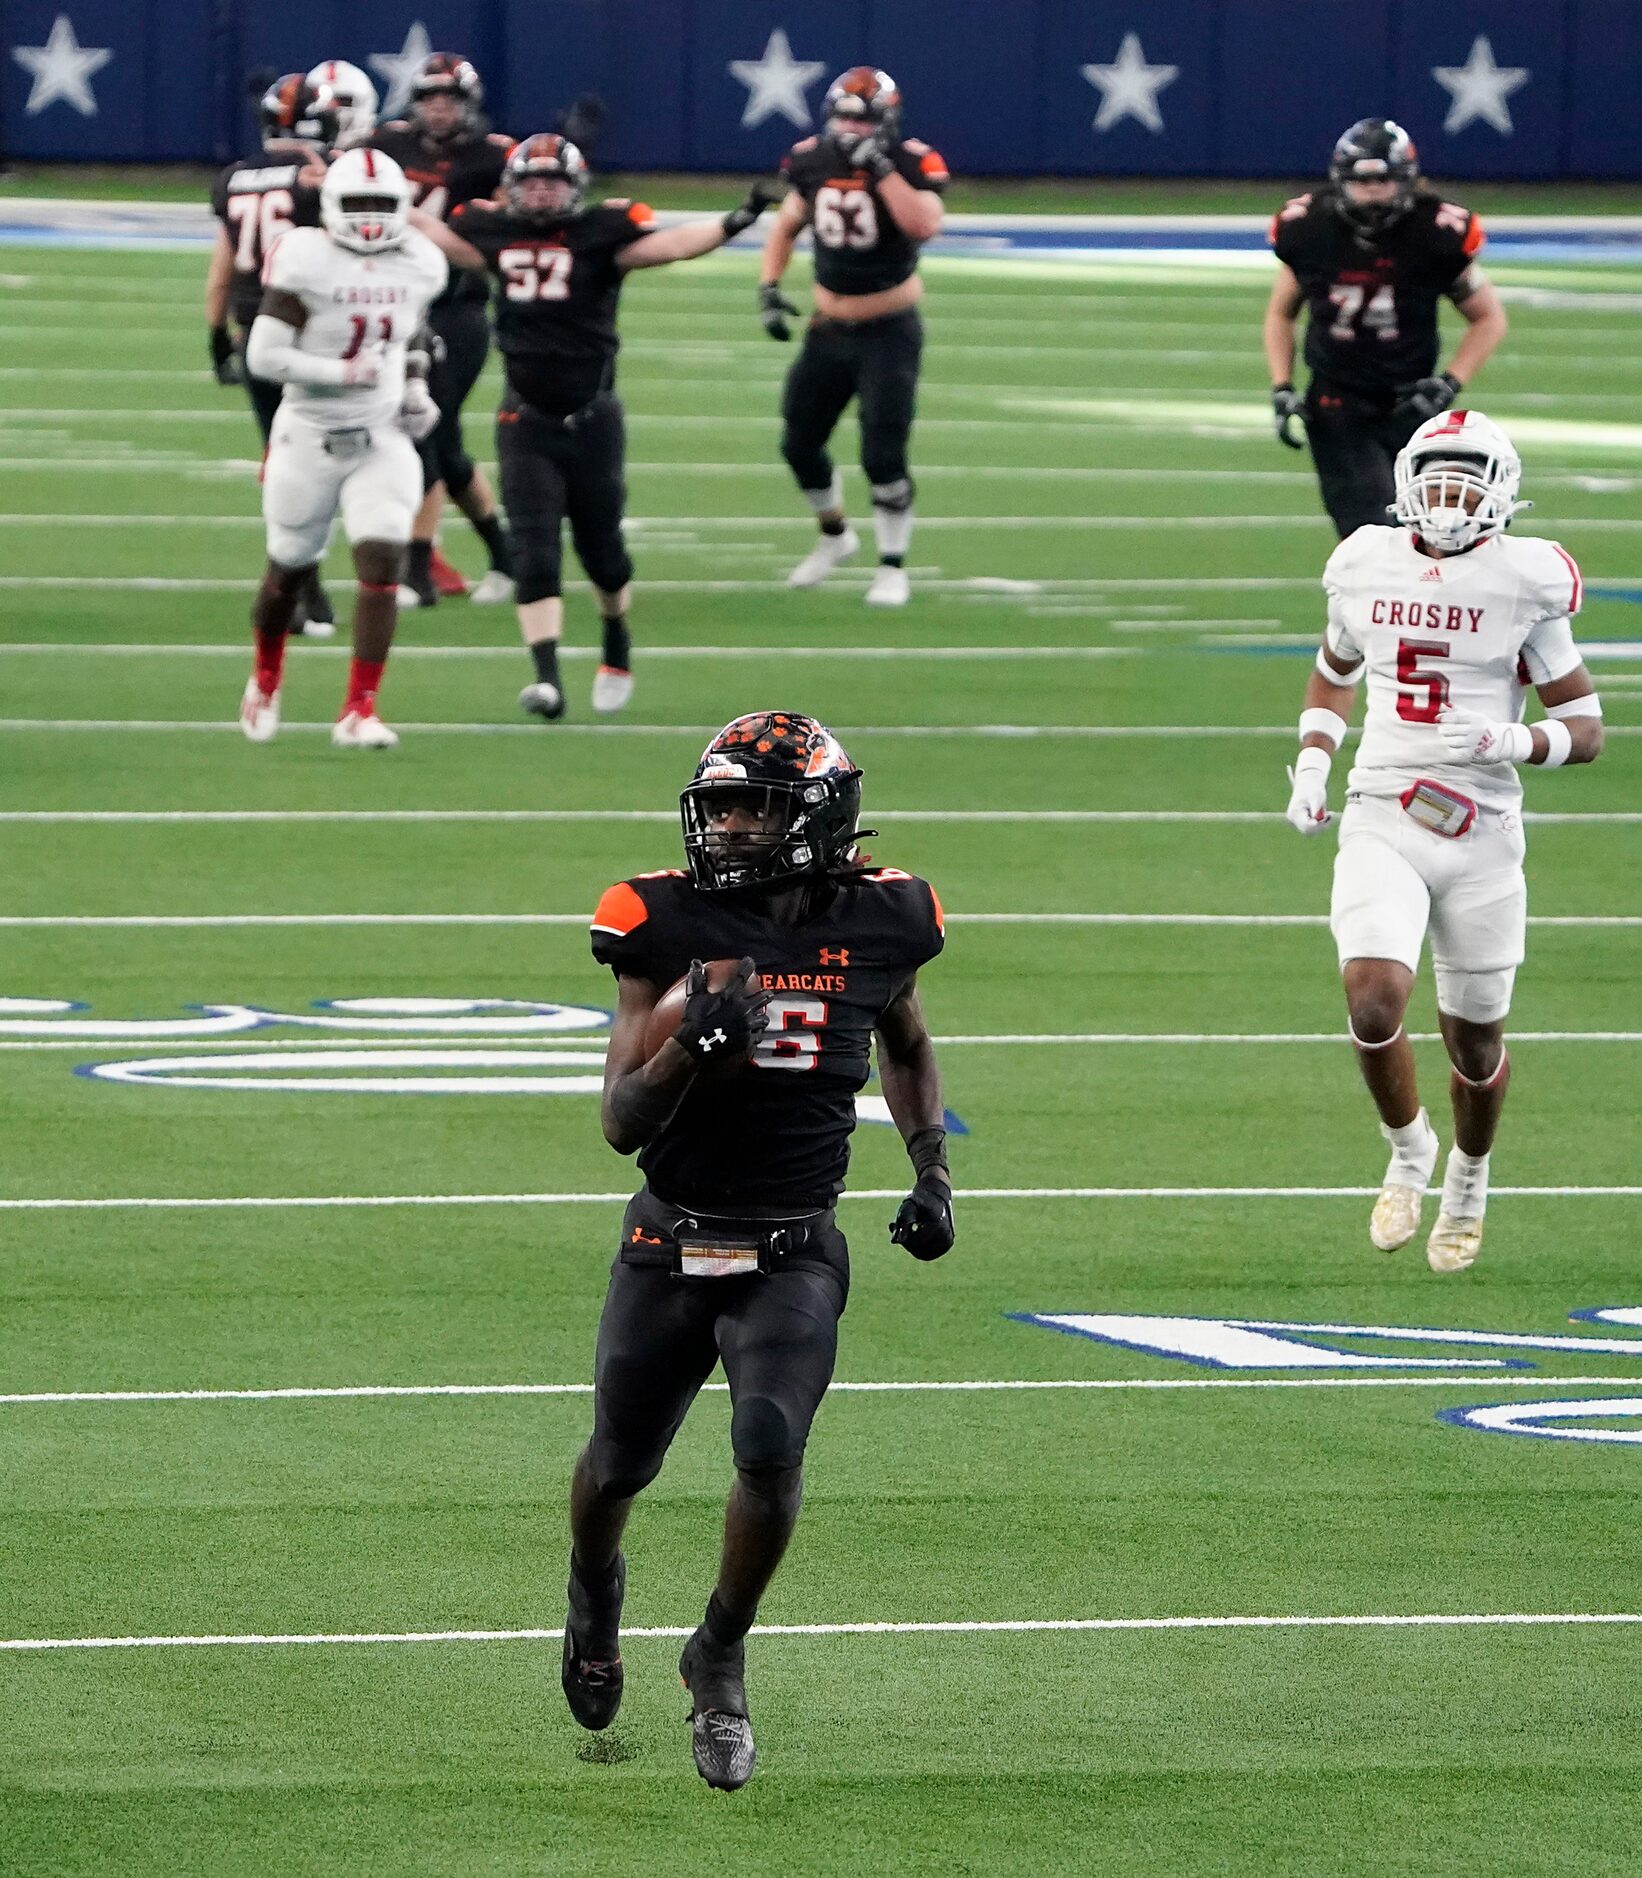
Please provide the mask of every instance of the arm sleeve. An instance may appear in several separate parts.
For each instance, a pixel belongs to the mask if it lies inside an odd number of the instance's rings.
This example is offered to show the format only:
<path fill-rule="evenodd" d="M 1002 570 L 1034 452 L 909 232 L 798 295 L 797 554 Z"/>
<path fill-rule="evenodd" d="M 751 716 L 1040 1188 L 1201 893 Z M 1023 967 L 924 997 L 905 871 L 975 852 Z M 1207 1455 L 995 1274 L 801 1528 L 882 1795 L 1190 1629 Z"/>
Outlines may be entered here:
<path fill-rule="evenodd" d="M 1566 614 L 1541 619 L 1530 630 L 1521 650 L 1523 666 L 1532 684 L 1539 686 L 1555 682 L 1576 670 L 1583 662 L 1574 639 L 1570 620 Z"/>
<path fill-rule="evenodd" d="M 299 349 L 297 330 L 284 321 L 260 312 L 252 323 L 246 347 L 246 367 L 252 376 L 281 383 L 339 386 L 347 382 L 346 366 L 342 360 L 304 352 Z"/>
<path fill-rule="evenodd" d="M 1352 635 L 1346 614 L 1348 551 L 1350 537 L 1331 553 L 1323 574 L 1323 585 L 1327 601 L 1327 620 L 1324 638 L 1330 652 L 1343 662 L 1360 667 L 1365 657 L 1363 649 Z M 1355 676 L 1340 678 L 1343 683 L 1355 682 Z"/>

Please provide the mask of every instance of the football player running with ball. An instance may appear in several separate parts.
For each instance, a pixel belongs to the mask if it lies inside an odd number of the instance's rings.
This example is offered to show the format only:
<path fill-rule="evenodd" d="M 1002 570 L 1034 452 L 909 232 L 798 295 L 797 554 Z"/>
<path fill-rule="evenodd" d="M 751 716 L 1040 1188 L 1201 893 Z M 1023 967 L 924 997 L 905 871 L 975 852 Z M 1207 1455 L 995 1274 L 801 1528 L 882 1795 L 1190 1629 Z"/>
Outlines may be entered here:
<path fill-rule="evenodd" d="M 831 1375 L 849 1281 L 848 1249 L 834 1217 L 874 1036 L 880 1083 L 917 1175 L 889 1235 L 921 1261 L 942 1257 L 954 1239 L 938 1068 L 917 995 L 917 971 L 943 948 L 942 909 L 928 883 L 895 869 L 873 870 L 857 850 L 861 776 L 826 728 L 804 715 L 771 711 L 738 718 L 712 740 L 680 802 L 688 870 L 642 875 L 608 889 L 592 918 L 593 954 L 616 973 L 620 998 L 605 1069 L 602 1124 L 612 1148 L 637 1157 L 646 1182 L 628 1208 L 597 1339 L 593 1433 L 575 1468 L 571 1492 L 572 1547 L 562 1683 L 576 1721 L 598 1730 L 613 1720 L 623 1691 L 618 1629 L 627 1576 L 620 1543 L 634 1497 L 654 1479 L 696 1393 L 722 1359 L 731 1394 L 734 1467 L 717 1585 L 679 1663 L 691 1697 L 694 1761 L 710 1786 L 733 1790 L 749 1780 L 755 1755 L 744 1683 L 744 1641 L 798 1518 L 806 1437 Z"/>
<path fill-rule="evenodd" d="M 852 396 L 858 402 L 862 466 L 870 486 L 879 564 L 865 598 L 877 606 L 904 606 L 911 592 L 904 563 L 912 533 L 914 490 L 908 459 L 923 341 L 918 249 L 940 231 L 948 172 L 942 158 L 926 144 L 901 137 L 901 94 L 888 73 L 859 65 L 840 76 L 825 95 L 823 135 L 795 145 L 782 167 L 792 190 L 773 221 L 764 254 L 759 300 L 762 321 L 771 338 L 787 342 L 797 308 L 782 295 L 781 282 L 801 229 L 809 223 L 814 233 L 815 312 L 784 389 L 782 452 L 820 526 L 820 540 L 787 577 L 794 588 L 814 587 L 859 550 L 860 540 L 845 518 L 843 490 L 826 445 Z"/>
<path fill-rule="evenodd" d="M 520 628 L 535 667 L 535 680 L 519 695 L 520 708 L 547 721 L 562 717 L 566 704 L 557 660 L 563 624 L 560 534 L 567 519 L 576 553 L 593 586 L 603 624 L 603 656 L 593 686 L 592 708 L 603 715 L 624 709 L 634 690 L 627 613 L 633 567 L 623 538 L 625 437 L 623 409 L 615 391 L 618 299 L 628 273 L 706 255 L 752 224 L 780 191 L 772 182 L 756 182 L 744 203 L 725 215 L 661 229 L 647 205 L 621 199 L 582 206 L 589 171 L 579 148 L 554 132 L 527 137 L 507 158 L 501 201 L 465 201 L 443 226 L 417 209 L 411 218 L 460 269 L 489 270 L 497 280 L 496 332 L 507 378 L 496 431 L 502 495 L 511 533 Z"/>
<path fill-rule="evenodd" d="M 1359 680 L 1368 677 L 1365 729 L 1348 782 L 1330 908 L 1354 1046 L 1392 1155 L 1369 1223 L 1372 1243 L 1389 1252 L 1413 1239 L 1440 1145 L 1420 1100 L 1404 1018 L 1426 932 L 1430 931 L 1440 1026 L 1449 1057 L 1455 1135 L 1426 1256 L 1434 1272 L 1465 1271 L 1480 1252 L 1493 1144 L 1511 1071 L 1503 1031 L 1526 933 L 1520 764 L 1550 768 L 1596 760 L 1604 744 L 1600 702 L 1569 625 L 1582 600 L 1579 569 L 1556 542 L 1504 533 L 1519 503 L 1521 461 L 1501 427 L 1479 413 L 1455 409 L 1423 423 L 1395 460 L 1397 526 L 1363 526 L 1333 551 L 1324 574 L 1329 623 L 1304 700 L 1287 820 L 1306 835 L 1327 824 L 1327 781 Z M 1520 720 L 1529 686 L 1548 714 L 1531 727 Z"/>
<path fill-rule="evenodd" d="M 375 701 L 395 631 L 397 591 L 413 519 L 422 497 L 422 472 L 415 445 L 438 420 L 422 374 L 426 361 L 406 363 L 410 345 L 448 274 L 443 255 L 407 225 L 411 187 L 393 159 L 369 149 L 352 149 L 335 158 L 320 189 L 321 228 L 292 228 L 276 241 L 265 265 L 263 298 L 249 335 L 246 357 L 251 374 L 285 386 L 271 434 L 263 484 L 268 564 L 252 610 L 256 662 L 241 703 L 240 724 L 249 740 L 267 743 L 277 732 L 285 642 L 299 598 L 322 558 L 339 509 L 352 548 L 358 583 L 348 690 L 331 740 L 344 748 L 390 748 L 398 739 L 376 714 Z"/>
<path fill-rule="evenodd" d="M 1504 309 L 1474 260 L 1485 242 L 1481 222 L 1468 209 L 1441 199 L 1421 185 L 1415 145 L 1399 124 L 1378 118 L 1361 120 L 1344 133 L 1334 149 L 1327 187 L 1288 202 L 1272 221 L 1270 239 L 1279 263 L 1265 318 L 1264 341 L 1277 437 L 1294 450 L 1305 447 L 1294 428 L 1298 421 L 1311 448 L 1324 504 L 1342 539 L 1361 526 L 1384 524 L 1393 498 L 1395 456 L 1420 424 L 1448 407 L 1496 348 L 1508 328 Z M 1439 374 L 1438 306 L 1445 297 L 1458 309 L 1466 327 L 1449 367 Z M 1304 357 L 1312 378 L 1303 396 L 1292 386 L 1296 324 L 1302 306 L 1308 310 Z"/>

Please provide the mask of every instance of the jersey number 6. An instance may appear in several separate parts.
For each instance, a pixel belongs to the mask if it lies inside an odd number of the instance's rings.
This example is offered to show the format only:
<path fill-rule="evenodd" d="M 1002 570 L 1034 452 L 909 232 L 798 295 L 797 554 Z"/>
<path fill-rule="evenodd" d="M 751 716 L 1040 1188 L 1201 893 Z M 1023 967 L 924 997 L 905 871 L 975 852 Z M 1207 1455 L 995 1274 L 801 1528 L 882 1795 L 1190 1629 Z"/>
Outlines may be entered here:
<path fill-rule="evenodd" d="M 807 1072 L 816 1069 L 822 1040 L 816 1033 L 827 1026 L 828 1008 L 824 1001 L 798 998 L 776 998 L 768 1007 L 769 1025 L 756 1047 L 751 1060 L 756 1068 Z"/>
<path fill-rule="evenodd" d="M 1398 716 L 1404 721 L 1434 725 L 1449 702 L 1448 680 L 1442 672 L 1420 671 L 1418 664 L 1419 659 L 1447 659 L 1450 649 L 1446 644 L 1399 641 L 1397 654 Z"/>

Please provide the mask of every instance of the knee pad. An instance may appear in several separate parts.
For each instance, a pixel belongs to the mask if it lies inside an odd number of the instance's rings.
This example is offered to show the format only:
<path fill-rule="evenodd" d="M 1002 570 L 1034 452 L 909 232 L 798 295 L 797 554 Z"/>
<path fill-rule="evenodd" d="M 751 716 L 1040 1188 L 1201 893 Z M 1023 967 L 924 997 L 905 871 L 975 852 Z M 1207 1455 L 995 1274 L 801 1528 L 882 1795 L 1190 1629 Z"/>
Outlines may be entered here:
<path fill-rule="evenodd" d="M 596 1434 L 588 1449 L 594 1483 L 601 1497 L 612 1499 L 628 1499 L 634 1497 L 654 1480 L 661 1469 L 666 1449 L 636 1449 Z"/>
<path fill-rule="evenodd" d="M 1475 1023 L 1498 1023 L 1509 1013 L 1517 967 L 1512 966 L 1481 972 L 1459 970 L 1434 960 L 1434 969 L 1438 1009 L 1446 1015 Z"/>
<path fill-rule="evenodd" d="M 869 482 L 874 488 L 908 482 L 910 499 L 910 476 L 907 453 L 908 435 L 903 429 L 863 425 L 862 436 L 861 464 Z"/>
<path fill-rule="evenodd" d="M 466 450 L 458 422 L 452 421 L 449 427 L 450 435 L 445 434 L 446 428 L 443 424 L 434 434 L 434 440 L 438 447 L 438 472 L 450 497 L 457 501 L 466 493 L 474 478 L 476 465 Z"/>
<path fill-rule="evenodd" d="M 768 1395 L 747 1396 L 736 1405 L 732 1419 L 731 1440 L 736 1469 L 750 1480 L 796 1472 L 801 1466 L 808 1429 L 796 1427 L 785 1406 Z"/>
<path fill-rule="evenodd" d="M 834 479 L 833 465 L 823 444 L 815 438 L 801 435 L 789 427 L 782 434 L 781 453 L 801 488 L 807 492 L 830 490 Z"/>
<path fill-rule="evenodd" d="M 634 567 L 619 528 L 589 540 L 573 532 L 572 538 L 576 553 L 589 579 L 595 587 L 606 593 L 616 593 L 633 579 Z"/>
<path fill-rule="evenodd" d="M 910 477 L 904 476 L 889 482 L 873 482 L 871 486 L 871 499 L 874 507 L 887 513 L 898 514 L 909 512 L 913 506 L 916 488 Z"/>
<path fill-rule="evenodd" d="M 523 528 L 515 528 L 511 537 L 516 583 L 516 599 L 519 604 L 528 604 L 545 598 L 558 597 L 562 590 L 562 552 L 557 524 L 551 531 L 528 525 Z"/>

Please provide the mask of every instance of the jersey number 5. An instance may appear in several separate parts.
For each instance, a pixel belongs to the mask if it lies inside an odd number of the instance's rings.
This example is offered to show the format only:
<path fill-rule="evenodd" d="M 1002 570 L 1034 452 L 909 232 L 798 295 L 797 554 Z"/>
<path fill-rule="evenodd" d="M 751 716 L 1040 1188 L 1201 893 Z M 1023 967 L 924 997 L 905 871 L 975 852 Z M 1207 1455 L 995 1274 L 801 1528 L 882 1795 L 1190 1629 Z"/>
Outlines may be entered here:
<path fill-rule="evenodd" d="M 870 193 L 864 190 L 827 185 L 817 192 L 813 214 L 815 237 L 827 247 L 870 250 L 878 240 L 878 227 L 873 199 Z"/>
<path fill-rule="evenodd" d="M 1398 716 L 1404 721 L 1423 724 L 1436 724 L 1441 712 L 1449 703 L 1449 688 L 1446 676 L 1440 672 L 1421 671 L 1417 662 L 1421 659 L 1447 659 L 1450 649 L 1446 644 L 1400 641 L 1397 654 Z"/>
<path fill-rule="evenodd" d="M 756 1047 L 751 1060 L 754 1066 L 761 1069 L 808 1071 L 816 1069 L 821 1047 L 821 1038 L 817 1033 L 827 1025 L 828 1008 L 824 1001 L 799 998 L 776 998 L 768 1007 L 769 1025 Z"/>
<path fill-rule="evenodd" d="M 573 259 L 571 252 L 564 247 L 543 247 L 505 248 L 498 257 L 498 264 L 505 278 L 505 295 L 511 301 L 563 300 L 568 296 L 570 275 Z"/>

